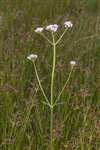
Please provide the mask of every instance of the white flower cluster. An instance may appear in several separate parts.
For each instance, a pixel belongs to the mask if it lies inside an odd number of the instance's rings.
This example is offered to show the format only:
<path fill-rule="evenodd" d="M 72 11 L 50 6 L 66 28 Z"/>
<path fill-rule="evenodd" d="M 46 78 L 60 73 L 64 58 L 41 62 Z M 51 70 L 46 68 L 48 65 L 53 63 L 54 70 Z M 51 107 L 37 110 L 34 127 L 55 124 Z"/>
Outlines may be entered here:
<path fill-rule="evenodd" d="M 48 25 L 46 28 L 46 30 L 54 32 L 56 32 L 59 26 L 56 24 L 50 24 L 52 25 Z"/>
<path fill-rule="evenodd" d="M 45 30 L 53 32 L 56 32 L 58 30 L 59 26 L 56 24 L 51 24 L 47 26 L 46 26 Z M 65 21 L 64 23 L 64 27 L 67 28 L 71 28 L 73 25 L 71 21 Z M 45 29 L 42 27 L 37 27 L 35 30 L 36 33 L 40 33 Z"/>
<path fill-rule="evenodd" d="M 43 27 L 39 27 L 34 30 L 36 33 L 41 33 L 42 32 L 44 28 Z"/>
<path fill-rule="evenodd" d="M 36 60 L 38 56 L 35 54 L 30 54 L 27 58 L 28 60 L 35 61 Z"/>
<path fill-rule="evenodd" d="M 65 28 L 69 28 L 74 26 L 73 25 L 71 21 L 65 21 L 64 24 Z"/>
<path fill-rule="evenodd" d="M 74 60 L 70 61 L 70 63 L 73 67 L 74 66 L 76 65 L 76 61 L 72 61 Z"/>

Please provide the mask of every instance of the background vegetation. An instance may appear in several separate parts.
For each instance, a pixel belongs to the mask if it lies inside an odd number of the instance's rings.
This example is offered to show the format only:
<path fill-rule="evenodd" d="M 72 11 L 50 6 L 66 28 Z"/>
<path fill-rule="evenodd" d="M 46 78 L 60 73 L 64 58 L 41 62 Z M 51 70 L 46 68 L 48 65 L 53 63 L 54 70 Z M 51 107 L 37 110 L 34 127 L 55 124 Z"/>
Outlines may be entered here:
<path fill-rule="evenodd" d="M 100 114 L 99 107 L 100 109 L 100 94 L 99 90 L 100 86 L 100 0 L 25 0 L 0 0 L 0 150 L 49 150 L 49 111 L 50 111 L 48 107 L 42 104 L 43 98 L 38 86 L 34 72 L 33 64 L 26 59 L 30 53 L 34 53 L 38 54 L 37 65 L 41 80 L 48 97 L 50 96 L 50 73 L 52 65 L 52 49 L 42 38 L 34 33 L 34 28 L 38 26 L 45 26 L 51 23 L 59 23 L 61 27 L 60 33 L 62 29 L 63 22 L 67 19 L 71 20 L 74 24 L 73 29 L 68 31 L 63 40 L 59 45 L 57 52 L 55 97 L 61 88 L 68 75 L 70 69 L 69 60 L 76 60 L 77 65 L 72 77 L 62 96 L 61 101 L 63 104 L 58 106 L 55 110 L 54 125 L 54 136 L 55 150 L 99 150 L 100 124 L 99 116 Z"/>

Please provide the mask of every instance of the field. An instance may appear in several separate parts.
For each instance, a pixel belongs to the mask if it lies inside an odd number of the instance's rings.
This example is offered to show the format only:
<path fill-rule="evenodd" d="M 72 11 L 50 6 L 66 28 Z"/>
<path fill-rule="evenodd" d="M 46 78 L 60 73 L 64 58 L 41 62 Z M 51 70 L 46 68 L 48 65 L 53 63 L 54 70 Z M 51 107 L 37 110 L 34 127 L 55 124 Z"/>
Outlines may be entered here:
<path fill-rule="evenodd" d="M 27 0 L 0 0 L 0 150 L 100 150 L 100 0 Z M 50 24 L 58 24 L 59 28 L 55 36 L 57 40 L 64 30 L 63 24 L 66 20 L 70 20 L 73 24 L 72 28 L 68 30 L 59 43 L 56 48 L 56 58 L 53 82 L 54 88 L 51 88 L 52 69 L 53 57 L 53 47 L 40 35 L 34 32 L 37 27 L 41 26 L 45 27 Z M 51 105 L 52 100 L 55 101 L 61 90 L 64 84 L 69 77 L 69 73 L 71 72 L 71 66 L 70 61 L 75 61 L 76 64 L 70 77 L 59 100 L 59 103 L 52 108 L 44 102 L 44 96 L 38 83 L 32 61 L 28 60 L 27 57 L 31 54 L 37 54 L 38 57 L 35 63 L 42 86 Z M 51 36 L 48 31 L 44 31 L 44 34 L 51 40 Z"/>

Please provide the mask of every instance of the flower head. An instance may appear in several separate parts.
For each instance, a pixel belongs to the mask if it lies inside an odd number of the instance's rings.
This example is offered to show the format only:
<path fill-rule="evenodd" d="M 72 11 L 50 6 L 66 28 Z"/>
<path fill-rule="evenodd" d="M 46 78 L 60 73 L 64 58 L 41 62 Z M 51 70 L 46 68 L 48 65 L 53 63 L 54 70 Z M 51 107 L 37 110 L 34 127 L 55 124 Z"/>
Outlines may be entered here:
<path fill-rule="evenodd" d="M 56 32 L 59 26 L 56 24 L 50 24 L 52 25 L 48 25 L 46 28 L 46 30 L 54 32 Z"/>
<path fill-rule="evenodd" d="M 65 21 L 64 24 L 65 28 L 69 28 L 73 26 L 73 25 L 71 21 Z"/>
<path fill-rule="evenodd" d="M 35 54 L 30 54 L 27 58 L 28 60 L 35 61 L 36 60 L 38 56 Z"/>
<path fill-rule="evenodd" d="M 76 65 L 76 61 L 72 61 L 74 60 L 70 61 L 70 63 L 73 67 L 74 66 Z"/>
<path fill-rule="evenodd" d="M 39 27 L 34 30 L 36 33 L 41 33 L 42 32 L 44 28 L 43 27 Z"/>

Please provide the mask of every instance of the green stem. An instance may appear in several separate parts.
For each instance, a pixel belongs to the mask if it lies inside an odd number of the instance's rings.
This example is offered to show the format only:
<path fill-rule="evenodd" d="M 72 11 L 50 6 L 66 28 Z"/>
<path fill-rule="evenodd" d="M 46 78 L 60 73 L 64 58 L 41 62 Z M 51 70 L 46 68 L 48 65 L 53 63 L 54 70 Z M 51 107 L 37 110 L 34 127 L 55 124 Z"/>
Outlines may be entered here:
<path fill-rule="evenodd" d="M 44 37 L 43 38 L 47 40 L 49 44 L 53 45 L 52 41 L 47 38 L 43 33 L 40 34 Z"/>
<path fill-rule="evenodd" d="M 51 114 L 50 121 L 50 150 L 53 150 L 53 106 L 51 109 L 51 113 L 50 116 Z"/>
<path fill-rule="evenodd" d="M 44 97 L 48 105 L 50 106 L 49 100 L 48 100 L 47 96 L 46 96 L 42 86 L 38 75 L 37 69 L 35 63 L 35 61 L 33 61 L 35 72 L 38 82 L 39 86 Z"/>
<path fill-rule="evenodd" d="M 73 71 L 73 67 L 72 67 L 68 77 L 63 87 L 62 88 L 62 89 L 59 94 L 58 97 L 55 102 L 54 105 L 55 106 L 59 100 L 63 92 L 69 81 L 72 73 Z"/>
<path fill-rule="evenodd" d="M 55 44 L 57 45 L 61 40 L 65 34 L 67 30 L 66 28 L 63 33 L 62 33 L 60 37 L 56 42 Z"/>
<path fill-rule="evenodd" d="M 55 70 L 55 62 L 56 54 L 55 43 L 54 45 L 53 49 L 54 47 L 53 52 L 53 63 L 52 70 L 51 83 L 51 105 L 53 105 L 53 104 L 54 92 L 53 94 L 54 90 L 54 76 L 55 72 L 54 74 Z"/>
<path fill-rule="evenodd" d="M 54 82 L 55 70 L 56 56 L 56 47 L 54 35 L 52 32 L 53 44 L 53 64 L 52 69 L 51 82 L 51 103 L 50 112 L 51 110 L 50 117 L 50 149 L 53 150 L 53 110 L 54 96 Z"/>

